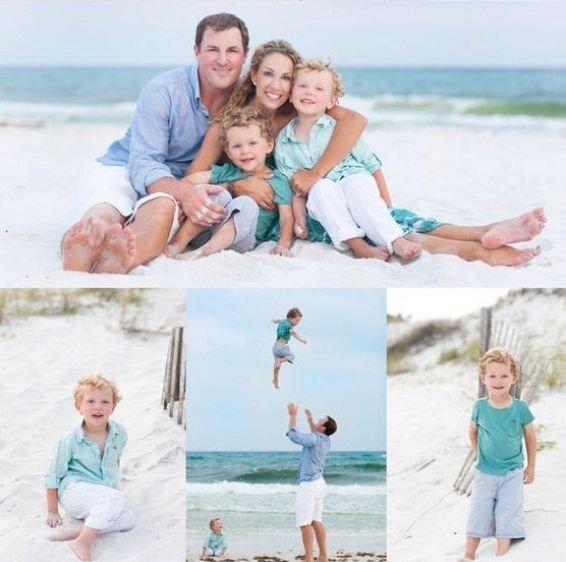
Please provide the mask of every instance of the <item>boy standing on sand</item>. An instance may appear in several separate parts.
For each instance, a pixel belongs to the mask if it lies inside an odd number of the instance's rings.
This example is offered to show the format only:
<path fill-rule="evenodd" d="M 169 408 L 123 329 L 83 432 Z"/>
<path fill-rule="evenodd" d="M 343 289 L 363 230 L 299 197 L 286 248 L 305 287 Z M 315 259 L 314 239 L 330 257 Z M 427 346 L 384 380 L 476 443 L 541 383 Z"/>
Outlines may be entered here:
<path fill-rule="evenodd" d="M 290 350 L 288 343 L 292 336 L 303 344 L 307 343 L 293 328 L 302 320 L 302 314 L 298 308 L 294 307 L 288 311 L 285 320 L 274 319 L 272 322 L 278 325 L 276 339 L 272 351 L 274 358 L 273 385 L 277 390 L 279 387 L 279 372 L 281 365 L 285 362 L 293 363 L 295 356 Z"/>
<path fill-rule="evenodd" d="M 79 380 L 74 392 L 75 408 L 84 417 L 81 426 L 59 441 L 45 481 L 47 501 L 47 523 L 51 528 L 63 525 L 58 509 L 59 502 L 70 517 L 84 520 L 84 525 L 61 529 L 51 537 L 52 540 L 69 541 L 69 546 L 79 560 L 92 561 L 91 546 L 97 535 L 103 533 L 130 530 L 134 525 L 133 515 L 124 505 L 124 496 L 118 489 L 120 457 L 127 440 L 126 429 L 109 418 L 121 398 L 115 383 L 100 375 L 88 375 Z"/>
<path fill-rule="evenodd" d="M 532 422 L 534 417 L 526 403 L 510 396 L 510 388 L 518 379 L 518 365 L 511 353 L 503 348 L 492 348 L 483 355 L 479 364 L 481 381 L 486 387 L 488 395 L 474 402 L 469 432 L 471 444 L 478 456 L 472 491 L 472 503 L 468 520 L 465 554 L 461 561 L 474 560 L 481 538 L 495 536 L 497 540 L 497 556 L 503 556 L 508 552 L 512 540 L 525 538 L 523 515 L 523 485 L 532 483 L 535 475 L 536 437 Z M 524 435 L 527 453 L 527 467 L 523 470 L 522 439 Z"/>
<path fill-rule="evenodd" d="M 323 476 L 323 472 L 327 454 L 330 450 L 330 436 L 336 432 L 337 426 L 336 421 L 328 415 L 315 423 L 310 411 L 305 409 L 306 418 L 310 428 L 311 433 L 302 433 L 296 429 L 298 406 L 291 402 L 287 406 L 289 418 L 289 428 L 286 435 L 292 442 L 302 446 L 301 459 L 298 470 L 298 477 L 299 487 L 296 497 L 296 525 L 300 527 L 302 540 L 305 552 L 305 562 L 313 562 L 313 549 L 315 536 L 319 550 L 318 562 L 328 562 L 328 557 L 326 545 L 326 533 L 322 520 L 323 504 L 326 493 L 326 484 Z"/>

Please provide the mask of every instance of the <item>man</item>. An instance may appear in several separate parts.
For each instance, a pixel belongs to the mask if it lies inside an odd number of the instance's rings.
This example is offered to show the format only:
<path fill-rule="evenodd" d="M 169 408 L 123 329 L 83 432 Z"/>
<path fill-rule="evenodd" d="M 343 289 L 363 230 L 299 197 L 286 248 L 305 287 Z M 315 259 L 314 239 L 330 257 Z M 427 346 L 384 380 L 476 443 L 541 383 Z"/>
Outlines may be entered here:
<path fill-rule="evenodd" d="M 223 221 L 224 209 L 209 197 L 222 192 L 222 187 L 205 185 L 190 188 L 182 179 L 188 166 L 200 148 L 210 120 L 226 103 L 238 79 L 248 51 L 249 37 L 245 23 L 232 14 L 221 13 L 205 17 L 197 26 L 194 51 L 198 64 L 165 72 L 150 81 L 141 92 L 132 122 L 124 137 L 111 145 L 105 154 L 89 167 L 81 184 L 73 212 L 75 221 L 62 238 L 63 269 L 99 273 L 123 273 L 160 255 L 177 215 L 177 201 L 183 213 L 202 226 L 209 227 Z M 136 219 L 124 227 L 126 219 L 135 211 Z M 140 196 L 144 199 L 137 209 L 136 204 Z"/>
<path fill-rule="evenodd" d="M 326 545 L 326 534 L 322 519 L 323 504 L 326 491 L 326 484 L 323 477 L 323 473 L 326 457 L 330 449 L 330 436 L 336 432 L 337 426 L 336 421 L 329 416 L 314 422 L 311 412 L 305 408 L 306 418 L 312 433 L 302 433 L 296 429 L 296 418 L 299 406 L 291 402 L 287 406 L 289 417 L 289 429 L 286 435 L 294 443 L 302 445 L 302 452 L 298 472 L 299 487 L 296 497 L 296 524 L 300 527 L 302 540 L 305 552 L 305 562 L 313 562 L 313 548 L 315 536 L 319 550 L 318 562 L 328 562 L 328 555 Z"/>

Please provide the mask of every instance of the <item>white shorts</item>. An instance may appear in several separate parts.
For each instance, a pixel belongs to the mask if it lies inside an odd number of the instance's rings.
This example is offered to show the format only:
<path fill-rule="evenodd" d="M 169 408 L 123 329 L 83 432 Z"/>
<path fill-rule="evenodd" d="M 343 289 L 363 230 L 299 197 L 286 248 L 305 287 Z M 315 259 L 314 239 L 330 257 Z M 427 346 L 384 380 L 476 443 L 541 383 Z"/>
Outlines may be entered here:
<path fill-rule="evenodd" d="M 67 486 L 59 498 L 59 502 L 65 510 L 68 515 L 75 519 L 84 520 L 85 525 L 102 533 L 131 530 L 135 524 L 133 514 L 124 506 L 124 496 L 119 490 L 106 486 L 80 481 L 74 481 Z"/>
<path fill-rule="evenodd" d="M 300 482 L 296 497 L 296 525 L 299 527 L 309 525 L 314 521 L 322 521 L 322 515 L 324 502 L 324 498 L 327 492 L 327 486 L 323 477 L 316 480 L 308 482 Z"/>
<path fill-rule="evenodd" d="M 134 222 L 137 213 L 140 207 L 151 201 L 162 197 L 170 199 L 175 204 L 173 219 L 167 241 L 168 242 L 173 238 L 180 226 L 179 219 L 180 206 L 174 197 L 166 193 L 158 192 L 146 196 L 139 199 L 135 205 L 131 214 L 128 218 L 124 226 L 128 226 Z"/>

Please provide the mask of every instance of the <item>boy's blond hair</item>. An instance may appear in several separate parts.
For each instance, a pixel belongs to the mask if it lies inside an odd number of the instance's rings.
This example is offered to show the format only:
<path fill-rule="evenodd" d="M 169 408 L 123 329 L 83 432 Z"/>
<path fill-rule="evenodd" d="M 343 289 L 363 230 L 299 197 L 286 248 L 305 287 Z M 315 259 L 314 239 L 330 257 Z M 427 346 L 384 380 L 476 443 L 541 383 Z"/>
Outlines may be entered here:
<path fill-rule="evenodd" d="M 316 58 L 318 59 L 305 59 L 297 64 L 295 67 L 294 76 L 294 81 L 296 78 L 299 71 L 314 71 L 319 72 L 328 71 L 331 75 L 333 83 L 333 91 L 332 93 L 337 99 L 345 95 L 345 91 L 341 76 L 328 59 Z"/>
<path fill-rule="evenodd" d="M 220 141 L 223 147 L 227 147 L 227 131 L 234 127 L 249 127 L 255 125 L 259 127 L 261 136 L 269 142 L 273 141 L 274 137 L 271 123 L 259 109 L 252 107 L 244 107 L 246 108 L 236 109 L 231 112 L 226 114 L 222 119 L 220 123 Z"/>
<path fill-rule="evenodd" d="M 501 363 L 505 363 L 509 365 L 511 372 L 514 376 L 515 380 L 519 381 L 519 367 L 515 358 L 508 349 L 501 347 L 493 347 L 484 353 L 479 362 L 479 370 L 480 378 L 486 373 L 487 365 L 492 362 Z"/>
<path fill-rule="evenodd" d="M 73 394 L 75 405 L 78 405 L 81 401 L 87 389 L 92 389 L 97 390 L 101 389 L 110 391 L 112 394 L 113 404 L 114 408 L 122 398 L 114 382 L 99 374 L 91 374 L 82 377 L 78 381 Z"/>
<path fill-rule="evenodd" d="M 222 521 L 222 518 L 220 517 L 213 517 L 209 522 L 209 526 L 211 530 L 213 530 L 214 524 L 218 521 Z"/>
<path fill-rule="evenodd" d="M 287 313 L 286 318 L 288 319 L 297 317 L 297 316 L 302 318 L 302 314 L 298 307 L 292 307 Z"/>

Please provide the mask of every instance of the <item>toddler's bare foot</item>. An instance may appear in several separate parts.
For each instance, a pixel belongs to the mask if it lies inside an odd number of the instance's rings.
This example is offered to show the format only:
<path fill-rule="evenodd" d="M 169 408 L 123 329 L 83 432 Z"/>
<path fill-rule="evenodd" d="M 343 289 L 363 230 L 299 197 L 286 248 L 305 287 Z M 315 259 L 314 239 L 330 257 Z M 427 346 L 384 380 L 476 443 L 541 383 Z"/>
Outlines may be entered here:
<path fill-rule="evenodd" d="M 164 250 L 164 255 L 172 259 L 174 259 L 181 253 L 184 248 L 176 244 L 168 244 Z"/>
<path fill-rule="evenodd" d="M 105 235 L 105 229 L 103 225 L 99 223 L 95 223 L 91 217 L 73 224 L 65 235 L 61 246 L 64 270 L 75 271 L 89 272 L 93 266 L 101 252 Z"/>
<path fill-rule="evenodd" d="M 294 233 L 297 238 L 304 240 L 308 238 L 309 231 L 306 225 L 306 221 L 300 218 L 295 220 L 294 229 Z"/>
<path fill-rule="evenodd" d="M 393 241 L 392 246 L 395 255 L 403 259 L 408 260 L 414 259 L 420 255 L 422 247 L 419 243 L 413 242 L 402 237 L 401 237 Z"/>
<path fill-rule="evenodd" d="M 74 539 L 78 537 L 82 529 L 82 526 L 73 526 L 71 527 L 60 527 L 52 531 L 48 536 L 49 540 L 54 541 L 66 541 Z"/>
<path fill-rule="evenodd" d="M 378 259 L 383 261 L 387 261 L 390 257 L 388 250 L 384 247 L 378 247 L 367 245 L 367 247 L 354 250 L 354 254 L 356 258 L 373 259 Z"/>
<path fill-rule="evenodd" d="M 90 561 L 92 560 L 90 548 L 90 543 L 87 543 L 78 539 L 76 539 L 69 542 L 69 546 L 77 558 L 82 561 Z"/>
<path fill-rule="evenodd" d="M 495 266 L 499 265 L 510 266 L 519 266 L 525 264 L 541 253 L 540 247 L 531 248 L 520 250 L 509 246 L 505 246 L 491 251 L 490 252 L 484 261 L 490 265 Z"/>
<path fill-rule="evenodd" d="M 136 245 L 135 236 L 131 229 L 122 227 L 118 224 L 112 226 L 107 232 L 100 257 L 93 270 L 94 273 L 127 273 L 132 268 L 136 252 Z"/>
<path fill-rule="evenodd" d="M 497 223 L 484 234 L 481 239 L 481 244 L 486 248 L 491 249 L 495 249 L 507 244 L 518 242 L 531 240 L 541 232 L 545 226 L 546 222 L 546 218 L 543 207 L 539 207 L 520 216 Z"/>

